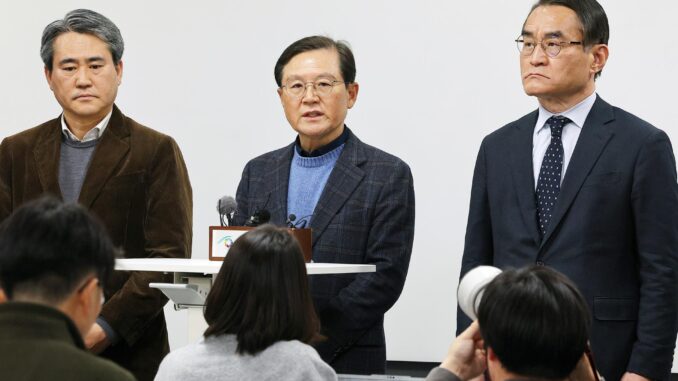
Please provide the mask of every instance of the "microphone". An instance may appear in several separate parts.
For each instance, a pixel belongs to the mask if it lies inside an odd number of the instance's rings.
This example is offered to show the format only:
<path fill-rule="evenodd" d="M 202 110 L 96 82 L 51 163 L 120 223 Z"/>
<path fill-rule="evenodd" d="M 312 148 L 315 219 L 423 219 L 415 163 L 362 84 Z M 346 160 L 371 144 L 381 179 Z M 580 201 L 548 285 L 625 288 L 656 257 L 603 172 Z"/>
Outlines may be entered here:
<path fill-rule="evenodd" d="M 289 228 L 298 229 L 305 229 L 309 222 L 309 220 L 313 215 L 314 214 L 307 215 L 297 219 L 297 216 L 294 214 L 290 214 L 286 223 L 286 224 Z"/>
<path fill-rule="evenodd" d="M 479 266 L 467 272 L 461 280 L 458 287 L 457 294 L 457 298 L 459 306 L 464 313 L 472 320 L 477 319 L 476 312 L 482 298 L 484 292 L 485 286 L 489 283 L 498 275 L 503 271 L 501 269 L 491 266 Z"/>
<path fill-rule="evenodd" d="M 245 226 L 250 227 L 254 227 L 267 223 L 270 219 L 271 216 L 269 211 L 265 209 L 261 209 L 263 210 L 258 210 L 245 222 Z"/>
<path fill-rule="evenodd" d="M 231 196 L 224 196 L 218 200 L 217 206 L 217 210 L 219 214 L 220 218 L 221 226 L 232 226 L 232 222 L 233 216 L 237 208 L 237 203 L 235 199 Z M 226 224 L 224 220 L 225 215 L 228 223 Z"/>
<path fill-rule="evenodd" d="M 296 219 L 296 215 L 294 214 L 290 214 L 287 219 L 286 224 L 288 227 L 289 228 L 295 228 L 295 226 L 294 222 Z"/>

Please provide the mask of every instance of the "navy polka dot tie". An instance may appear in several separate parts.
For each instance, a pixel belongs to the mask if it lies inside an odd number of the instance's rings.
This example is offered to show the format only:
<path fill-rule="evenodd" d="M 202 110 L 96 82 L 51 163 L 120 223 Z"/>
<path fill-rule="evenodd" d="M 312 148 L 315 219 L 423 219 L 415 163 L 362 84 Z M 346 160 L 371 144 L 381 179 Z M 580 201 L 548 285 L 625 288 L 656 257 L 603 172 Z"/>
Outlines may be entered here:
<path fill-rule="evenodd" d="M 572 121 L 564 116 L 553 116 L 547 120 L 546 125 L 550 127 L 551 133 L 551 140 L 542 162 L 536 189 L 537 216 L 538 227 L 541 237 L 545 235 L 557 201 L 560 190 L 560 185 L 563 163 L 563 153 L 564 151 L 561 137 L 564 126 Z"/>

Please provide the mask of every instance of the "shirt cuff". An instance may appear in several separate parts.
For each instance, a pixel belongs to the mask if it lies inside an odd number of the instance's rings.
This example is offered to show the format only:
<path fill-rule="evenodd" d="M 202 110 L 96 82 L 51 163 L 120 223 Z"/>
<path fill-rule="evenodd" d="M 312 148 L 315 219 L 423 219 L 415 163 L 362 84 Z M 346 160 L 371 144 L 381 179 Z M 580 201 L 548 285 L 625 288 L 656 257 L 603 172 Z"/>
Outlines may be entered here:
<path fill-rule="evenodd" d="M 99 324 L 105 333 L 107 337 L 107 338 L 111 345 L 115 345 L 120 340 L 120 336 L 117 333 L 103 317 L 100 316 L 96 318 L 96 323 Z"/>

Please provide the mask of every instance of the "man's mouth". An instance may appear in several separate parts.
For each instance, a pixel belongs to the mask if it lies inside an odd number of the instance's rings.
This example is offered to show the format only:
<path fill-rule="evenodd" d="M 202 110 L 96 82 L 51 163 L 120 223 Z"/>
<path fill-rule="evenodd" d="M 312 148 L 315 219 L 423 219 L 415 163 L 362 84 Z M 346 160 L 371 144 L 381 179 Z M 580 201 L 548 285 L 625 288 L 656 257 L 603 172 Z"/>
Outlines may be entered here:
<path fill-rule="evenodd" d="M 302 117 L 307 118 L 314 118 L 319 117 L 324 115 L 325 114 L 320 111 L 309 111 L 302 114 Z"/>

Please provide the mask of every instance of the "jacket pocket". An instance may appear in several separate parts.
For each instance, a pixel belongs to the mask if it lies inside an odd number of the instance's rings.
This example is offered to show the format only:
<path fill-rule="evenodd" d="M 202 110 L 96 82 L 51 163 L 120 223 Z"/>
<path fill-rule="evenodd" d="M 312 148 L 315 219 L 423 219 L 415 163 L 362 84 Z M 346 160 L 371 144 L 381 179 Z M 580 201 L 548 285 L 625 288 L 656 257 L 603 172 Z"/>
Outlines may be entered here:
<path fill-rule="evenodd" d="M 609 172 L 605 173 L 597 173 L 589 175 L 584 182 L 583 187 L 602 185 L 615 184 L 620 181 L 621 176 L 619 172 Z"/>
<path fill-rule="evenodd" d="M 635 321 L 638 317 L 638 303 L 637 299 L 627 298 L 598 297 L 594 297 L 593 314 L 596 320 L 617 321 Z"/>

